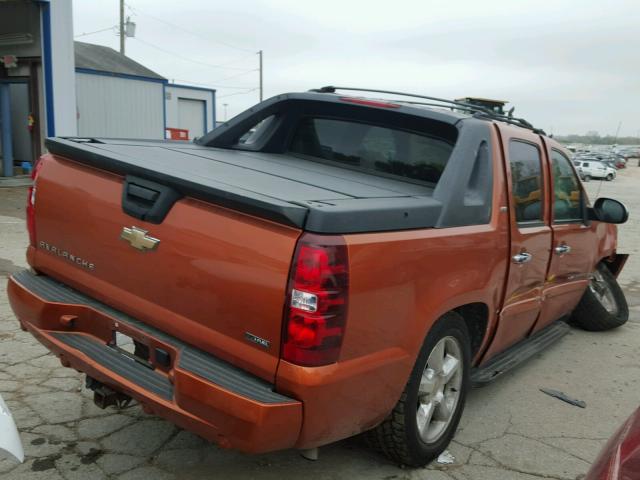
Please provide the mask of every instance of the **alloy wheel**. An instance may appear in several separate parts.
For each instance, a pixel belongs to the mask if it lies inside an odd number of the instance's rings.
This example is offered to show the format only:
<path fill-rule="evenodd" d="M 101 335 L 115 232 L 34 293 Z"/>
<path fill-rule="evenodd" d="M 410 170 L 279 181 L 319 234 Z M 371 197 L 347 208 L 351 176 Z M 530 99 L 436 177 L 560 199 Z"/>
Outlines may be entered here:
<path fill-rule="evenodd" d="M 618 313 L 618 306 L 616 302 L 614 294 L 606 280 L 600 271 L 596 270 L 592 274 L 589 286 L 589 288 L 599 302 L 608 313 L 615 315 Z"/>
<path fill-rule="evenodd" d="M 440 339 L 431 352 L 422 376 L 418 390 L 417 421 L 418 431 L 423 442 L 430 444 L 440 439 L 453 419 L 460 397 L 463 378 L 463 362 L 462 349 L 457 339 L 451 336 Z"/>

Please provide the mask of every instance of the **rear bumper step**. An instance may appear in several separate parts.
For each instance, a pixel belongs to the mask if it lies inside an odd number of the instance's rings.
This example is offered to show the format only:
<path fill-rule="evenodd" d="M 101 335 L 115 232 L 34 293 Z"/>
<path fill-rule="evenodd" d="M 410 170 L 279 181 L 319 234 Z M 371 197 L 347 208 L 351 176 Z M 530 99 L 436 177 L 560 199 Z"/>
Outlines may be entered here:
<path fill-rule="evenodd" d="M 99 364 L 107 366 L 114 373 L 167 400 L 171 400 L 173 396 L 173 387 L 167 377 L 128 358 L 112 348 L 87 335 L 72 333 L 60 333 L 56 332 L 51 335 L 67 345 L 80 351 Z"/>
<path fill-rule="evenodd" d="M 542 351 L 568 333 L 570 329 L 569 325 L 562 321 L 557 321 L 532 336 L 521 341 L 494 357 L 485 364 L 480 367 L 474 369 L 471 373 L 471 382 L 474 387 L 481 387 L 491 382 L 501 375 L 523 363 L 533 356 Z"/>
<path fill-rule="evenodd" d="M 302 420 L 302 403 L 272 390 L 273 385 L 210 354 L 200 350 L 145 323 L 81 293 L 45 275 L 37 275 L 25 270 L 10 277 L 8 285 L 9 298 L 13 309 L 21 323 L 42 343 L 61 359 L 64 365 L 73 367 L 115 390 L 135 398 L 148 410 L 223 446 L 254 453 L 283 449 L 294 445 L 299 434 Z M 136 361 L 111 346 L 115 331 L 119 331 L 145 344 L 151 352 L 148 365 Z M 169 353 L 172 361 L 167 367 L 154 363 L 154 352 L 157 347 Z"/>
<path fill-rule="evenodd" d="M 237 394 L 264 403 L 281 403 L 294 402 L 295 400 L 273 391 L 273 385 L 266 382 L 214 356 L 186 344 L 178 339 L 167 334 L 105 304 L 83 294 L 45 275 L 35 275 L 25 270 L 16 274 L 12 278 L 26 289 L 48 302 L 52 302 L 86 306 L 117 320 L 122 324 L 127 325 L 142 331 L 146 334 L 169 344 L 176 348 L 179 352 L 178 359 L 178 367 L 200 376 Z M 73 343 L 87 347 L 89 340 L 81 341 L 77 340 Z M 69 336 L 63 336 L 61 340 L 70 345 Z M 132 362 L 124 357 L 124 361 Z M 119 356 L 118 352 L 112 352 Z"/>

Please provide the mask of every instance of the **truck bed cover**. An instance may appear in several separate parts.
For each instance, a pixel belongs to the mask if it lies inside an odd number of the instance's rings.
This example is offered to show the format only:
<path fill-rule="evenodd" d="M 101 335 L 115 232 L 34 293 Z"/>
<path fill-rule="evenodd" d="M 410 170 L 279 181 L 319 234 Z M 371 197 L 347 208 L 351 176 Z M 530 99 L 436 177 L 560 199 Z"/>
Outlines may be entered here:
<path fill-rule="evenodd" d="M 287 154 L 277 154 L 216 148 L 181 142 L 89 138 L 50 138 L 45 142 L 49 151 L 56 155 L 91 166 L 123 175 L 130 174 L 173 187 L 182 194 L 312 232 L 323 233 L 346 233 L 399 230 L 434 226 L 442 209 L 441 203 L 432 198 L 433 189 L 427 186 L 343 168 Z"/>

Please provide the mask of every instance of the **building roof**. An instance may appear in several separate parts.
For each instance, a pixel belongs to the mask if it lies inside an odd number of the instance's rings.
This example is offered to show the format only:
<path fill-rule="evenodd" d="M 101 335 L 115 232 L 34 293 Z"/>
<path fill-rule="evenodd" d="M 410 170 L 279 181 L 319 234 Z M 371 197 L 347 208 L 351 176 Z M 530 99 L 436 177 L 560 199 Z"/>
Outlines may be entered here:
<path fill-rule="evenodd" d="M 94 70 L 108 73 L 128 75 L 165 80 L 165 78 L 135 61 L 109 47 L 82 42 L 75 41 L 75 67 L 78 68 Z"/>

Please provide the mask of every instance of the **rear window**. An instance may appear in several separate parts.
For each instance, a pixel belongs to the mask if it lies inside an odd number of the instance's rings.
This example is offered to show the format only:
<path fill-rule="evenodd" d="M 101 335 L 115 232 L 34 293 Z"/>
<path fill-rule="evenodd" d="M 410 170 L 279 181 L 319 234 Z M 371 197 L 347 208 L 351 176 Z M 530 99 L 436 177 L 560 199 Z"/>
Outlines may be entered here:
<path fill-rule="evenodd" d="M 450 140 L 389 127 L 343 120 L 324 118 L 305 117 L 300 122 L 295 132 L 290 148 L 291 152 L 305 155 L 333 162 L 359 170 L 404 177 L 413 180 L 436 184 L 440 178 L 453 149 L 453 144 Z"/>

